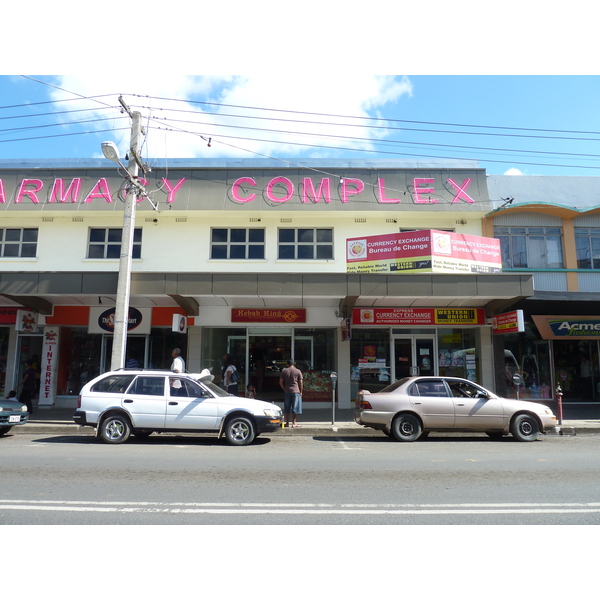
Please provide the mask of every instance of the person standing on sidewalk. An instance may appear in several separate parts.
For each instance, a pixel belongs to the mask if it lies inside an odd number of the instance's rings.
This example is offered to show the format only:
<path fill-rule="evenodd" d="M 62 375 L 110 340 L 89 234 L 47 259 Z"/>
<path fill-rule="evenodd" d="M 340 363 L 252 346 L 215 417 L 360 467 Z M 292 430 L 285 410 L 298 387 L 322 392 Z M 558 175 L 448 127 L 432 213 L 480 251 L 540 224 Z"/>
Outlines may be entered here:
<path fill-rule="evenodd" d="M 32 361 L 29 360 L 25 362 L 25 371 L 23 379 L 14 389 L 15 393 L 18 388 L 22 386 L 22 390 L 18 401 L 26 405 L 30 416 L 33 414 L 33 396 L 36 389 L 36 372 L 32 364 Z"/>
<path fill-rule="evenodd" d="M 282 370 L 279 381 L 280 386 L 284 392 L 284 406 L 285 426 L 289 427 L 290 412 L 292 415 L 292 427 L 301 427 L 297 423 L 296 419 L 298 414 L 302 414 L 302 403 L 303 381 L 302 373 L 295 365 L 295 360 L 289 359 L 286 368 Z"/>

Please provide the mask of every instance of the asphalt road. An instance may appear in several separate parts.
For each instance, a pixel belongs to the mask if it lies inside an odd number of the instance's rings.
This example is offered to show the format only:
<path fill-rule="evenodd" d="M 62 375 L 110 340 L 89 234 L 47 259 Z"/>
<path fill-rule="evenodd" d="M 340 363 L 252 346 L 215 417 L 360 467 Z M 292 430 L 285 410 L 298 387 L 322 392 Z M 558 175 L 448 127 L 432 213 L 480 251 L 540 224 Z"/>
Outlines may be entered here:
<path fill-rule="evenodd" d="M 0 524 L 119 525 L 256 525 L 515 525 L 600 524 L 600 436 L 548 436 L 534 443 L 519 443 L 507 437 L 498 442 L 483 436 L 433 435 L 427 440 L 405 445 L 382 437 L 260 437 L 251 447 L 231 447 L 211 436 L 154 435 L 147 440 L 113 446 L 100 443 L 90 436 L 7 436 L 1 439 Z"/>

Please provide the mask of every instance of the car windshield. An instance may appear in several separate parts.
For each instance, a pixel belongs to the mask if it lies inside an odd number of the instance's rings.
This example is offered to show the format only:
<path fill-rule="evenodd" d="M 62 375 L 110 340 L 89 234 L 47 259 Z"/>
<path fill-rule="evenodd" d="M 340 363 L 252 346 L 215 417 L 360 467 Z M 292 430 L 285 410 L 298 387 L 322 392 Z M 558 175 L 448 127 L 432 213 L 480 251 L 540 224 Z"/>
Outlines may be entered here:
<path fill-rule="evenodd" d="M 228 395 L 230 394 L 215 384 L 208 378 L 200 378 L 199 381 L 213 393 L 217 396 L 222 397 L 230 396 Z"/>

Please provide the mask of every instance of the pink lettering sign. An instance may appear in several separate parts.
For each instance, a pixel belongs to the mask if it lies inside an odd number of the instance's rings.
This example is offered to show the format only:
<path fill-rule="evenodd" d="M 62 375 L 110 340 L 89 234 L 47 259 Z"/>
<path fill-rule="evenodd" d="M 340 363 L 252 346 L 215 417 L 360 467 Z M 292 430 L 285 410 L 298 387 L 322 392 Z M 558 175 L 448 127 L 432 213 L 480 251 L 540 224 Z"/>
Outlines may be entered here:
<path fill-rule="evenodd" d="M 382 203 L 399 203 L 402 201 L 398 198 L 386 198 L 385 180 L 382 178 L 378 178 L 378 182 L 379 200 Z"/>
<path fill-rule="evenodd" d="M 461 198 L 465 201 L 469 203 L 476 203 L 465 191 L 472 181 L 473 180 L 469 178 L 464 180 L 462 186 L 459 186 L 453 179 L 449 178 L 447 180 L 458 192 L 453 199 L 452 203 L 457 203 Z"/>
<path fill-rule="evenodd" d="M 73 203 L 77 202 L 82 180 L 79 178 L 74 178 L 65 191 L 65 179 L 59 178 L 54 180 L 54 181 L 49 200 L 50 203 L 58 202 L 63 203 L 67 202 L 67 200 L 70 196 L 72 204 Z"/>
<path fill-rule="evenodd" d="M 356 195 L 361 193 L 364 189 L 364 183 L 359 179 L 348 178 L 344 178 L 341 185 L 341 203 L 348 203 L 348 197 L 352 195 Z"/>
<path fill-rule="evenodd" d="M 246 203 L 251 201 L 256 198 L 256 194 L 252 193 L 248 196 L 245 197 L 241 195 L 239 190 L 244 183 L 251 186 L 256 186 L 256 182 L 253 178 L 247 177 L 243 177 L 236 180 L 233 184 L 231 190 L 233 198 L 237 201 L 242 203 Z"/>
<path fill-rule="evenodd" d="M 39 200 L 36 194 L 41 190 L 43 186 L 43 182 L 38 179 L 23 179 L 16 197 L 15 203 L 20 203 L 23 197 L 28 196 L 34 204 L 38 204 Z M 33 189 L 25 189 L 29 185 L 34 185 Z"/>
<path fill-rule="evenodd" d="M 5 192 L 4 183 L 2 179 L 0 179 L 0 203 L 6 203 L 6 197 Z"/>
<path fill-rule="evenodd" d="M 106 178 L 101 178 L 96 184 L 84 200 L 85 204 L 90 202 L 96 198 L 104 198 L 107 203 L 111 203 L 112 200 L 108 183 Z"/>
<path fill-rule="evenodd" d="M 271 180 L 267 185 L 265 192 L 266 196 L 270 201 L 278 203 L 284 203 L 288 201 L 293 195 L 294 191 L 294 186 L 292 182 L 288 179 L 284 177 L 276 177 Z M 285 187 L 285 195 L 281 198 L 275 197 L 273 194 L 273 188 L 277 186 L 278 188 Z"/>
<path fill-rule="evenodd" d="M 432 187 L 421 188 L 420 186 L 423 184 L 429 184 L 434 182 L 434 179 L 430 178 L 413 178 L 414 196 L 414 203 L 437 203 L 437 199 L 425 198 L 420 195 L 423 194 L 431 194 L 435 193 L 435 189 Z"/>
<path fill-rule="evenodd" d="M 316 192 L 312 180 L 309 178 L 303 178 L 302 197 L 301 199 L 302 203 L 308 203 L 311 201 L 314 203 L 320 203 L 320 197 L 322 196 L 325 203 L 331 203 L 331 187 L 329 178 L 323 178 L 320 183 Z"/>
<path fill-rule="evenodd" d="M 162 181 L 166 188 L 167 188 L 168 192 L 167 202 L 170 203 L 174 202 L 176 193 L 181 187 L 186 180 L 186 178 L 181 178 L 175 186 L 171 186 L 170 182 L 166 178 L 162 178 Z"/>

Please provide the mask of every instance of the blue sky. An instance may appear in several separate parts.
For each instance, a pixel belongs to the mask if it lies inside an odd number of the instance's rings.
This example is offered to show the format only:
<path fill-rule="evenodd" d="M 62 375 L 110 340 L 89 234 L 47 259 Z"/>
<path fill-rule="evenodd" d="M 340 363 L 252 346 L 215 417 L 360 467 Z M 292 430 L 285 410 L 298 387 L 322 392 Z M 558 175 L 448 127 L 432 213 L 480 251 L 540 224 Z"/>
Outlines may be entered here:
<path fill-rule="evenodd" d="M 180 158 L 271 157 L 279 158 L 325 157 L 383 159 L 431 159 L 462 158 L 475 160 L 490 173 L 600 176 L 600 115 L 597 99 L 600 95 L 600 76 L 456 76 L 450 75 L 380 76 L 356 74 L 343 87 L 326 75 L 311 77 L 304 86 L 293 85 L 295 76 L 288 74 L 274 80 L 265 74 L 239 77 L 167 75 L 158 81 L 136 76 L 0 76 L 0 158 L 84 158 L 101 156 L 100 142 L 112 139 L 125 154 L 129 133 L 129 119 L 120 112 L 119 95 L 144 117 L 147 129 L 144 159 Z"/>

